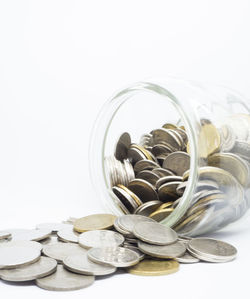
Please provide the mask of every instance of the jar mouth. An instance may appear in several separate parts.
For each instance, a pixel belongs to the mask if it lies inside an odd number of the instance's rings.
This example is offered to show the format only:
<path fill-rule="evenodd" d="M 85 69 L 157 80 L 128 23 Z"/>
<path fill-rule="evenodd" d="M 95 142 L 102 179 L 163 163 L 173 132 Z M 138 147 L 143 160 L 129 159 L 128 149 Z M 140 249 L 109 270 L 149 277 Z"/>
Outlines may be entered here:
<path fill-rule="evenodd" d="M 197 137 L 195 133 L 195 126 L 197 126 L 193 112 L 187 101 L 179 100 L 169 89 L 154 83 L 144 82 L 139 82 L 130 86 L 115 94 L 102 108 L 95 122 L 92 132 L 92 136 L 89 149 L 90 169 L 91 180 L 99 198 L 101 195 L 102 202 L 106 209 L 110 210 L 116 214 L 122 214 L 118 207 L 116 209 L 112 196 L 106 172 L 104 163 L 107 144 L 107 139 L 112 122 L 124 103 L 140 92 L 147 92 L 161 97 L 173 105 L 185 127 L 186 132 L 188 136 L 190 152 L 190 173 L 187 186 L 178 204 L 170 215 L 160 222 L 163 224 L 170 227 L 174 226 L 185 213 L 191 203 L 198 177 L 198 160 Z M 164 85 L 168 87 L 168 82 L 166 81 Z"/>

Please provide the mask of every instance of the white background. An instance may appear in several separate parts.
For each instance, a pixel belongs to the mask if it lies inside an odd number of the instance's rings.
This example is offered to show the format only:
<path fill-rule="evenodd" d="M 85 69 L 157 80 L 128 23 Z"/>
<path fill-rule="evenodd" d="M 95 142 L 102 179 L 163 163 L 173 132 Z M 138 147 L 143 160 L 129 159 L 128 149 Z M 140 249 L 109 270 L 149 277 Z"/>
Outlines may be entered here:
<path fill-rule="evenodd" d="M 15 227 L 33 227 L 37 222 L 65 220 L 69 215 L 79 217 L 87 214 L 101 211 L 89 179 L 88 162 L 88 147 L 92 126 L 101 106 L 115 91 L 129 84 L 148 77 L 173 75 L 204 81 L 222 83 L 238 90 L 250 97 L 250 44 L 249 40 L 250 26 L 250 1 L 192 1 L 165 0 L 89 1 L 21 1 L 1 0 L 0 5 L 0 195 L 1 205 L 0 228 Z M 140 277 L 124 274 L 97 281 L 92 287 L 72 293 L 50 293 L 35 287 L 28 283 L 18 287 L 12 284 L 0 283 L 1 298 L 71 298 L 93 298 L 99 296 L 113 298 L 139 297 L 144 298 L 162 297 L 171 298 L 249 298 L 250 234 L 250 220 L 248 215 L 239 230 L 233 229 L 216 235 L 236 245 L 239 251 L 239 258 L 231 263 L 218 265 L 210 264 L 183 265 L 177 274 L 160 277 Z"/>

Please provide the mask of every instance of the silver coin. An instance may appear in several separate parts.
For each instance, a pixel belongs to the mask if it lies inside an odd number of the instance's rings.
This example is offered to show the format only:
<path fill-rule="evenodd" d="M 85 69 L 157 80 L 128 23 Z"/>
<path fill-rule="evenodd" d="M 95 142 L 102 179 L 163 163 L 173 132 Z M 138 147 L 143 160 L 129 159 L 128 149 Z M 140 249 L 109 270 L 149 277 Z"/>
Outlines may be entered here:
<path fill-rule="evenodd" d="M 141 160 L 137 162 L 134 166 L 134 172 L 137 173 L 144 170 L 151 170 L 160 166 L 155 162 L 150 160 Z"/>
<path fill-rule="evenodd" d="M 172 244 L 168 245 L 154 245 L 146 243 L 142 241 L 139 241 L 138 244 L 139 251 L 140 250 L 146 254 L 150 255 L 150 256 L 167 259 L 170 258 L 176 258 L 182 256 L 186 251 L 186 246 L 180 242 L 176 242 Z"/>
<path fill-rule="evenodd" d="M 111 265 L 115 267 L 129 267 L 134 265 L 138 263 L 139 261 L 139 255 L 135 252 L 129 249 L 120 247 L 106 247 L 102 248 L 93 248 L 89 249 L 88 253 L 88 258 L 94 262 L 102 264 L 106 264 Z"/>
<path fill-rule="evenodd" d="M 170 154 L 166 157 L 166 158 L 163 163 L 163 168 L 168 169 L 174 172 L 176 175 L 181 176 L 190 168 L 190 155 L 184 152 L 175 152 Z"/>
<path fill-rule="evenodd" d="M 36 261 L 40 258 L 41 254 L 41 251 L 37 249 L 33 248 L 17 246 L 13 246 L 9 247 L 1 246 L 0 249 L 0 269 L 11 269 L 30 264 Z"/>
<path fill-rule="evenodd" d="M 139 206 L 134 212 L 134 214 L 140 215 L 148 217 L 148 216 L 162 205 L 162 202 L 158 200 L 154 201 L 152 201 L 146 202 Z"/>
<path fill-rule="evenodd" d="M 63 260 L 63 263 L 66 268 L 67 269 L 75 273 L 81 274 L 98 276 L 107 275 L 114 273 L 116 271 L 116 267 L 115 267 L 111 265 L 102 265 L 95 263 L 88 259 L 87 254 L 85 255 L 71 255 L 67 257 Z"/>
<path fill-rule="evenodd" d="M 166 175 L 168 176 L 161 177 L 156 183 L 155 187 L 158 189 L 161 188 L 159 187 L 166 183 L 175 181 L 176 182 L 181 182 L 181 184 L 186 183 L 188 182 L 182 182 L 182 177 L 180 176 L 170 175 Z"/>
<path fill-rule="evenodd" d="M 133 234 L 139 239 L 145 242 L 156 245 L 164 245 L 171 244 L 177 241 L 178 237 L 175 231 L 169 227 L 168 227 L 156 222 L 140 222 L 134 225 Z"/>
<path fill-rule="evenodd" d="M 36 224 L 36 229 L 44 230 L 48 230 L 52 232 L 56 232 L 60 230 L 67 229 L 69 229 L 73 227 L 73 225 L 72 224 L 58 223 L 41 223 L 37 225 Z"/>
<path fill-rule="evenodd" d="M 126 248 L 130 249 L 130 250 L 134 251 L 138 254 L 139 258 L 140 261 L 144 259 L 145 258 L 145 254 L 139 250 L 137 246 L 130 244 L 124 244 L 123 247 Z"/>
<path fill-rule="evenodd" d="M 161 200 L 163 202 L 173 201 L 177 199 L 179 196 L 176 192 L 176 190 L 178 187 L 180 183 L 180 181 L 174 181 L 172 182 L 168 182 L 161 185 L 158 190 L 158 194 L 159 200 Z"/>
<path fill-rule="evenodd" d="M 221 143 L 220 148 L 222 152 L 227 152 L 231 150 L 232 150 L 236 141 L 236 135 L 233 130 L 229 125 L 223 125 L 219 130 L 219 131 L 221 138 Z"/>
<path fill-rule="evenodd" d="M 54 243 L 56 244 L 45 245 L 43 249 L 43 253 L 47 256 L 53 258 L 59 262 L 62 262 L 64 258 L 70 255 L 76 254 L 77 255 L 85 254 L 87 250 L 81 247 L 77 244 L 69 243 Z"/>
<path fill-rule="evenodd" d="M 8 247 L 17 246 L 33 248 L 37 249 L 41 251 L 42 250 L 42 246 L 39 242 L 35 241 L 18 240 L 14 241 L 11 240 L 11 241 L 3 243 L 4 244 L 0 244 L 0 246 Z"/>
<path fill-rule="evenodd" d="M 78 243 L 79 232 L 78 234 L 72 227 L 71 229 L 67 229 L 59 230 L 57 233 L 58 238 L 64 242 Z"/>
<path fill-rule="evenodd" d="M 181 146 L 179 139 L 171 131 L 167 129 L 161 128 L 162 129 L 157 129 L 152 132 L 154 144 L 164 144 L 168 145 L 172 148 L 176 150 L 178 150 L 182 147 Z"/>
<path fill-rule="evenodd" d="M 0 240 L 7 239 L 10 237 L 11 237 L 11 233 L 4 231 L 0 231 Z"/>
<path fill-rule="evenodd" d="M 198 192 L 203 190 L 218 189 L 219 187 L 217 183 L 211 180 L 200 180 L 196 185 L 195 192 Z M 178 195 L 182 195 L 184 193 L 185 189 L 189 183 L 189 181 L 185 181 L 185 182 L 180 183 L 178 187 L 176 188 L 176 192 Z"/>
<path fill-rule="evenodd" d="M 132 244 L 130 243 L 134 244 L 137 244 L 138 240 L 139 239 L 134 238 L 130 238 L 126 237 L 124 244 L 126 242 Z"/>
<path fill-rule="evenodd" d="M 250 157 L 250 143 L 242 141 L 236 141 L 234 146 L 232 150 L 230 151 L 237 154 L 242 155 L 246 157 Z"/>
<path fill-rule="evenodd" d="M 49 237 L 52 231 L 51 230 L 43 229 L 9 229 L 8 231 L 10 232 L 12 236 L 12 240 L 20 240 L 35 241 L 39 241 L 45 239 Z"/>
<path fill-rule="evenodd" d="M 141 179 L 145 180 L 154 186 L 159 179 L 160 177 L 159 175 L 149 170 L 145 170 L 141 171 L 142 172 L 137 173 L 136 177 L 137 179 Z"/>
<path fill-rule="evenodd" d="M 115 155 L 116 159 L 121 161 L 121 162 L 128 157 L 128 151 L 130 147 L 131 143 L 131 138 L 129 134 L 130 133 L 124 132 L 120 137 L 117 143 L 115 151 Z"/>
<path fill-rule="evenodd" d="M 39 243 L 43 246 L 51 244 L 59 243 L 63 243 L 63 241 L 59 240 L 57 236 L 51 236 L 43 240 L 39 241 Z"/>
<path fill-rule="evenodd" d="M 185 254 L 179 257 L 177 257 L 174 259 L 180 263 L 188 264 L 193 263 L 198 263 L 200 260 L 199 259 L 195 257 L 188 253 L 190 252 L 186 251 Z"/>
<path fill-rule="evenodd" d="M 140 222 L 155 222 L 154 220 L 148 217 L 143 216 L 139 215 L 122 215 L 124 216 L 119 216 L 117 219 L 119 227 L 123 230 L 130 234 L 133 234 L 133 232 L 135 224 L 139 223 Z"/>
<path fill-rule="evenodd" d="M 88 231 L 81 234 L 80 233 L 79 240 L 79 245 L 83 247 L 88 249 L 94 247 L 115 247 L 119 246 L 124 242 L 125 238 L 119 233 L 113 231 L 107 230 L 95 230 L 91 231 Z"/>
<path fill-rule="evenodd" d="M 119 198 L 113 191 L 109 189 L 108 191 L 109 195 L 112 199 L 114 203 L 122 214 L 130 214 L 129 210 L 127 209 L 123 203 Z"/>
<path fill-rule="evenodd" d="M 228 243 L 221 241 L 213 239 L 207 238 L 197 238 L 189 241 L 187 249 L 189 250 L 189 252 L 202 260 L 212 262 L 225 262 L 233 260 L 236 257 L 237 253 L 237 249 L 233 246 Z"/>
<path fill-rule="evenodd" d="M 162 155 L 166 155 L 167 156 L 168 154 L 173 152 L 173 149 L 170 147 L 164 144 L 157 144 L 155 145 L 154 145 L 152 149 L 152 153 L 156 156 Z"/>
<path fill-rule="evenodd" d="M 8 281 L 19 282 L 29 281 L 34 280 L 41 277 L 47 276 L 55 272 L 56 271 L 57 263 L 55 260 L 47 257 L 41 257 L 38 261 L 29 265 L 23 266 L 19 268 L 15 269 L 5 270 L 0 270 L 0 275 L 1 279 Z"/>
<path fill-rule="evenodd" d="M 139 205 L 136 202 L 129 193 L 122 189 L 122 188 L 116 186 L 112 188 L 112 190 L 114 193 L 119 199 L 126 208 L 130 213 L 133 213 Z"/>
<path fill-rule="evenodd" d="M 147 160 L 147 158 L 142 151 L 141 151 L 137 148 L 131 147 L 128 151 L 128 157 L 131 162 L 132 160 L 132 163 L 133 165 L 137 163 L 138 161 L 143 160 Z"/>
<path fill-rule="evenodd" d="M 172 176 L 176 176 L 174 175 L 176 174 L 171 171 L 170 170 L 159 167 L 157 168 L 155 168 L 151 171 L 157 174 L 157 175 L 161 177 Z M 164 159 L 165 161 L 165 158 Z"/>
<path fill-rule="evenodd" d="M 78 290 L 89 286 L 93 283 L 95 279 L 94 276 L 89 276 L 81 275 L 74 273 L 70 272 L 63 267 L 62 265 L 58 265 L 57 268 L 56 272 L 51 275 L 42 278 L 36 279 L 36 285 L 40 287 L 41 288 L 52 291 L 67 291 Z"/>
<path fill-rule="evenodd" d="M 155 188 L 153 185 L 146 181 L 141 179 L 135 179 L 131 181 L 130 181 L 128 185 L 128 188 L 138 196 L 142 202 L 145 202 L 154 200 L 158 200 L 158 196 Z"/>
<path fill-rule="evenodd" d="M 133 238 L 134 236 L 134 235 L 125 230 L 121 228 L 119 223 L 118 220 L 119 217 L 117 217 L 114 222 L 114 227 L 116 230 L 127 238 L 127 237 L 129 238 Z"/>

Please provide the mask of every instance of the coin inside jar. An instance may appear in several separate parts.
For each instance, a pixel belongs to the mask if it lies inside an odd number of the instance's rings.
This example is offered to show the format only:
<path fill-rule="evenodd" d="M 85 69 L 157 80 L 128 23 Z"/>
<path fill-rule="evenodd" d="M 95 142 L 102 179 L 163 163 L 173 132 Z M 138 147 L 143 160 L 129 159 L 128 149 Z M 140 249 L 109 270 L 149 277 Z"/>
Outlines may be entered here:
<path fill-rule="evenodd" d="M 135 179 L 129 182 L 131 183 L 128 184 L 128 188 L 138 196 L 142 202 L 145 202 L 154 200 L 158 200 L 158 196 L 155 188 L 153 185 L 146 181 L 141 179 Z"/>

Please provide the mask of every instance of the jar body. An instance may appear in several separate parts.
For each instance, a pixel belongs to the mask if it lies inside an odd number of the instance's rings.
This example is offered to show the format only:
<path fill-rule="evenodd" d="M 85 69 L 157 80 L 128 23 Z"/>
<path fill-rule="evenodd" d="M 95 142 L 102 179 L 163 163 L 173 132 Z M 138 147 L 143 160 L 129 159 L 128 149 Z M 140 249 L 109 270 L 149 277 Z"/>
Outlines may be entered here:
<path fill-rule="evenodd" d="M 160 222 L 174 228 L 181 235 L 196 236 L 220 229 L 242 217 L 248 209 L 250 201 L 249 191 L 250 183 L 250 129 L 249 102 L 237 93 L 226 88 L 208 85 L 190 81 L 171 78 L 148 82 L 141 82 L 119 92 L 110 100 L 103 107 L 96 121 L 92 136 L 90 148 L 90 170 L 93 184 L 98 196 L 109 210 L 118 215 L 125 213 L 119 204 L 119 199 L 112 189 L 114 184 L 110 175 L 111 168 L 105 164 L 106 158 L 113 155 L 120 135 L 124 132 L 129 132 L 133 141 L 144 147 L 162 167 L 162 162 L 170 153 L 181 152 L 190 157 L 188 170 L 177 174 L 183 178 L 176 186 L 178 195 L 169 201 L 168 195 L 162 197 L 164 203 L 172 202 L 171 213 Z M 171 148 L 170 152 L 162 152 L 157 158 L 152 153 L 152 149 L 155 145 L 165 147 L 166 143 L 164 135 L 167 129 L 169 134 L 175 128 L 175 137 L 182 133 L 187 136 L 185 148 Z M 115 182 L 119 184 L 119 163 L 116 170 L 117 176 Z M 176 160 L 177 172 L 184 162 Z M 133 164 L 129 156 L 127 162 Z M 144 197 L 140 199 L 142 204 L 145 200 Z M 153 186 L 158 193 L 157 186 Z"/>

